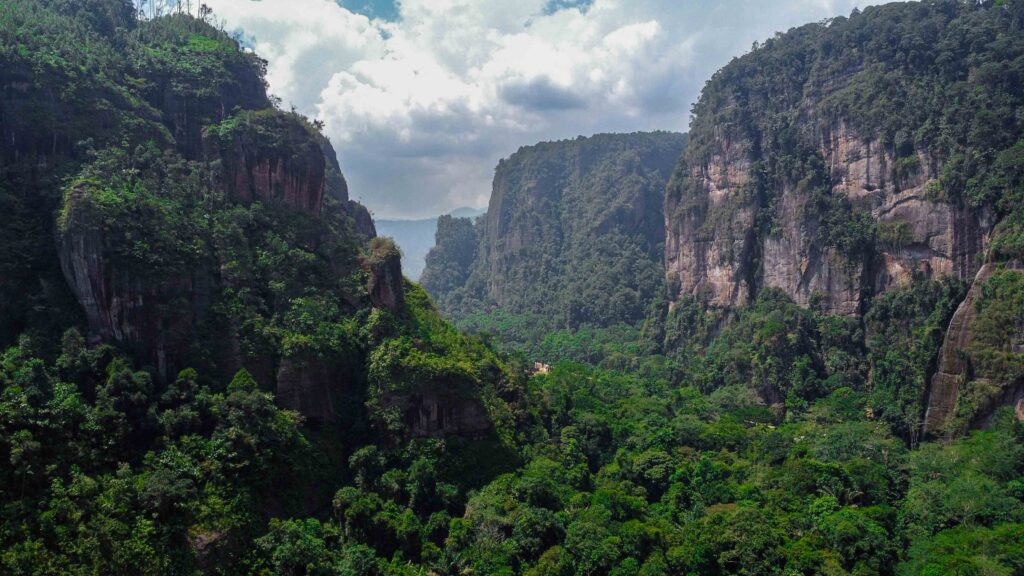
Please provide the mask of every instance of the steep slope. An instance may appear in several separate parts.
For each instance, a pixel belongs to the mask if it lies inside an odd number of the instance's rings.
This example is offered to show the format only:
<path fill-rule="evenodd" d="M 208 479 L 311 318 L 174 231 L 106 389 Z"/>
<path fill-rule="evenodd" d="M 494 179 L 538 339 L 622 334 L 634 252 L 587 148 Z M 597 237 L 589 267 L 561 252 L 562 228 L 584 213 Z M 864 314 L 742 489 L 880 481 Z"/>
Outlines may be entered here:
<path fill-rule="evenodd" d="M 448 214 L 433 218 L 415 219 L 377 219 L 375 224 L 379 233 L 383 236 L 392 238 L 402 251 L 405 270 L 408 277 L 415 281 L 421 281 L 426 264 L 426 257 L 430 250 L 435 244 L 439 218 L 449 217 L 471 219 L 481 215 L 485 211 L 468 208 L 460 208 Z"/>
<path fill-rule="evenodd" d="M 473 219 L 466 217 L 455 217 L 448 214 L 437 218 L 435 225 L 434 245 L 426 255 L 424 272 L 420 280 L 421 285 L 431 294 L 440 296 L 454 292 L 464 286 L 477 255 L 478 245 L 478 238 Z"/>
<path fill-rule="evenodd" d="M 637 321 L 662 284 L 661 254 L 663 239 L 663 189 L 672 166 L 685 144 L 685 135 L 668 133 L 630 134 L 606 134 L 522 148 L 497 166 L 489 208 L 484 218 L 478 222 L 476 255 L 469 270 L 454 268 L 450 274 L 437 269 L 438 265 L 450 266 L 452 262 L 437 251 L 429 255 L 423 283 L 439 303 L 443 311 L 458 320 L 475 313 L 499 309 L 512 314 L 530 316 L 532 322 L 550 329 Z M 465 242 L 470 241 L 465 225 L 445 224 Z M 447 244 L 446 230 L 439 229 L 437 250 L 444 251 Z M 452 290 L 465 275 L 465 286 Z"/>
<path fill-rule="evenodd" d="M 3 347 L 23 333 L 56 341 L 64 329 L 80 327 L 90 345 L 115 345 L 163 386 L 188 367 L 220 386 L 243 368 L 265 389 L 275 391 L 278 403 L 316 422 L 336 422 L 345 406 L 362 396 L 368 380 L 387 390 L 394 382 L 370 375 L 373 347 L 417 329 L 422 313 L 409 310 L 398 254 L 388 242 L 365 243 L 376 232 L 366 209 L 351 201 L 332 146 L 306 118 L 273 108 L 263 80 L 266 63 L 208 24 L 184 14 L 138 22 L 129 2 L 99 0 L 86 8 L 26 0 L 5 5 L 0 97 L 3 137 L 0 147 L 0 191 L 13 219 L 0 238 Z M 478 376 L 464 372 L 437 383 L 457 387 L 480 385 Z M 429 335 L 420 335 L 421 353 L 455 354 L 465 343 L 432 351 Z M 487 418 L 477 418 L 468 435 L 488 431 Z M 437 429 L 416 425 L 409 432 L 431 436 Z M 419 407 L 405 398 L 409 419 Z M 477 349 L 473 361 L 489 357 L 485 350 Z"/>
<path fill-rule="evenodd" d="M 367 445 L 405 463 L 416 460 L 396 447 L 416 444 L 440 458 L 482 444 L 499 454 L 510 440 L 511 407 L 522 374 L 488 347 L 444 322 L 422 289 L 404 280 L 399 251 L 390 240 L 377 238 L 367 209 L 351 201 L 333 149 L 314 121 L 275 108 L 264 83 L 265 63 L 222 30 L 183 12 L 142 21 L 130 0 L 14 0 L 0 5 L 0 202 L 6 219 L 0 230 L 0 459 L 18 464 L 0 469 L 0 573 L 255 573 L 256 538 L 269 532 L 269 518 L 318 515 L 354 473 L 348 458 Z M 443 486 L 449 499 L 493 474 L 493 466 Z"/>
<path fill-rule="evenodd" d="M 719 71 L 708 83 L 696 107 L 690 141 L 669 185 L 666 201 L 666 269 L 676 299 L 695 299 L 712 307 L 731 309 L 752 301 L 763 289 L 778 288 L 799 304 L 834 314 L 857 316 L 867 311 L 872 297 L 919 280 L 952 276 L 970 282 L 985 261 L 994 266 L 1020 258 L 1021 140 L 1024 133 L 1020 111 L 1024 105 L 1024 5 L 1018 2 L 978 3 L 939 1 L 888 4 L 824 23 L 804 26 L 772 39 Z M 955 396 L 935 393 L 932 401 L 955 404 Z M 964 371 L 951 367 L 957 378 L 968 377 Z"/>

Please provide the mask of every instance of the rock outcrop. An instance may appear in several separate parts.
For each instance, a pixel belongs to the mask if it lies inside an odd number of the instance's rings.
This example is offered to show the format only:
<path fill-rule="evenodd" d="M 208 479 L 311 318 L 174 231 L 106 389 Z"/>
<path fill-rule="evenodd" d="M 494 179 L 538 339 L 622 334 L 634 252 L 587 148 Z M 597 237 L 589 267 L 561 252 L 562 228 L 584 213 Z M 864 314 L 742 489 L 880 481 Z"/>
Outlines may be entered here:
<path fill-rule="evenodd" d="M 1016 318 L 1011 324 L 994 326 L 990 323 L 979 329 L 978 324 L 982 298 L 999 299 L 1001 295 L 990 291 L 990 282 L 995 275 L 1008 273 L 1024 279 L 1023 268 L 1017 261 L 1003 264 L 987 263 L 980 268 L 965 299 L 961 302 L 948 327 L 938 358 L 935 372 L 930 380 L 923 431 L 926 435 L 937 436 L 962 432 L 964 427 L 986 423 L 997 407 L 1006 405 L 1013 406 L 1019 418 L 1024 419 L 1024 322 L 1024 302 L 1016 302 Z M 999 350 L 986 350 L 984 344 L 979 342 L 979 330 L 1002 330 L 1002 335 L 987 334 L 986 340 L 1002 340 Z M 1009 362 L 1018 367 L 1006 369 L 1006 357 L 994 361 L 990 356 L 993 352 L 1000 356 L 1009 356 Z M 973 406 L 964 406 L 964 388 L 970 388 L 968 397 Z"/>
<path fill-rule="evenodd" d="M 387 309 L 393 312 L 400 312 L 404 304 L 404 281 L 401 270 L 401 254 L 397 247 L 390 239 L 382 238 L 376 238 L 371 243 L 369 256 L 364 262 L 364 268 L 368 275 L 367 291 L 371 302 L 374 307 Z"/>
<path fill-rule="evenodd" d="M 943 21 L 955 15 L 941 6 L 885 6 L 846 18 L 792 30 L 725 67 L 709 82 L 696 108 L 690 144 L 669 186 L 666 203 L 666 271 L 679 297 L 694 296 L 714 307 L 732 308 L 750 301 L 761 289 L 777 287 L 803 306 L 814 304 L 827 313 L 859 315 L 870 297 L 919 277 L 930 278 L 951 275 L 970 280 L 976 273 L 993 223 L 990 209 L 965 206 L 963 190 L 943 176 L 953 153 L 941 146 L 934 125 L 949 108 L 916 94 L 903 96 L 898 109 L 885 107 L 896 97 L 880 92 L 883 85 L 910 92 L 905 86 L 924 77 L 940 86 L 974 82 L 969 75 L 936 79 L 927 59 L 901 68 L 881 45 L 863 51 L 849 43 L 862 27 L 885 19 L 897 30 L 916 33 L 921 20 Z M 880 67 L 893 67 L 887 80 L 880 80 Z M 926 33 L 943 35 L 941 26 Z"/>
<path fill-rule="evenodd" d="M 666 206 L 666 272 L 681 296 L 696 296 L 713 307 L 732 308 L 748 302 L 763 288 L 780 288 L 801 305 L 816 305 L 826 312 L 845 315 L 859 315 L 867 298 L 896 286 L 905 286 L 915 277 L 933 278 L 950 274 L 966 279 L 975 275 L 989 225 L 984 214 L 932 199 L 941 165 L 920 149 L 899 160 L 870 133 L 858 134 L 844 119 L 818 125 L 815 113 L 804 118 L 820 136 L 817 146 L 806 153 L 818 156 L 826 168 L 821 185 L 834 202 L 823 211 L 814 204 L 819 202 L 805 180 L 782 180 L 766 190 L 756 190 L 764 182 L 752 182 L 751 167 L 766 160 L 753 152 L 766 148 L 768 135 L 735 138 L 716 131 L 707 144 L 713 152 L 706 157 L 688 156 L 670 186 Z M 853 218 L 841 225 L 858 227 L 857 213 L 869 218 L 877 228 L 877 244 L 864 251 L 843 250 L 842 246 L 831 245 L 824 229 L 836 208 L 835 199 L 845 202 Z M 898 173 L 893 167 L 899 164 L 910 167 Z M 815 179 L 809 171 L 800 177 Z"/>
<path fill-rule="evenodd" d="M 241 110 L 266 110 L 272 107 L 263 77 L 266 63 L 250 52 L 237 50 L 234 42 L 224 34 L 216 34 L 208 24 L 180 15 L 168 17 L 175 21 L 173 26 L 166 26 L 161 23 L 142 22 L 140 33 L 144 36 L 151 33 L 150 28 L 160 28 L 152 33 L 156 36 L 171 36 L 161 50 L 140 53 L 137 64 L 138 73 L 144 81 L 141 85 L 141 95 L 148 104 L 160 113 L 160 117 L 178 151 L 189 160 L 200 160 L 205 154 L 205 131 L 208 126 L 227 120 Z M 204 80 L 198 81 L 197 70 L 218 70 Z M 193 38 L 204 38 L 206 42 L 193 42 Z"/>
<path fill-rule="evenodd" d="M 223 187 L 232 198 L 244 202 L 259 201 L 270 204 L 283 204 L 318 216 L 322 208 L 327 166 L 327 161 L 322 147 L 303 119 L 296 115 L 272 110 L 243 114 L 209 130 L 206 138 L 207 157 L 221 162 Z"/>
<path fill-rule="evenodd" d="M 450 215 L 443 215 L 436 220 L 435 244 L 426 255 L 426 267 L 420 278 L 420 283 L 432 296 L 437 301 L 441 301 L 465 285 L 477 255 L 478 241 L 472 218 L 457 218 Z"/>
<path fill-rule="evenodd" d="M 118 266 L 112 259 L 101 225 L 95 216 L 90 195 L 98 191 L 92 185 L 83 183 L 71 189 L 67 195 L 58 231 L 60 265 L 69 286 L 85 313 L 90 343 L 117 343 L 132 351 L 155 369 L 159 376 L 167 380 L 173 370 L 182 368 L 180 361 L 185 354 L 198 312 L 197 305 L 205 296 L 205 282 L 194 282 L 192 276 L 162 278 L 141 276 Z"/>
<path fill-rule="evenodd" d="M 356 231 L 367 240 L 375 238 L 377 234 L 375 224 L 368 209 L 360 203 L 350 199 L 348 185 L 341 171 L 336 152 L 328 138 L 320 136 L 320 144 L 326 161 L 325 182 L 325 196 L 331 198 L 339 204 L 341 208 L 352 220 Z"/>
<path fill-rule="evenodd" d="M 961 302 L 948 326 L 942 347 L 939 353 L 936 371 L 930 381 L 923 433 L 928 434 L 940 433 L 954 413 L 961 383 L 969 374 L 969 363 L 965 353 L 971 337 L 971 327 L 977 316 L 976 302 L 980 295 L 985 282 L 990 278 L 996 267 L 992 264 L 986 264 L 979 270 L 966 298 Z"/>
<path fill-rule="evenodd" d="M 963 382 L 979 382 L 967 403 L 991 404 L 995 394 L 1016 398 L 1014 383 L 976 379 L 967 356 L 975 317 L 974 302 L 992 270 L 1023 251 L 1016 232 L 1000 234 L 999 229 L 1019 207 L 1020 121 L 1015 112 L 1023 103 L 1019 89 L 988 82 L 977 62 L 1005 62 L 1008 57 L 993 45 L 968 44 L 959 35 L 958 18 L 976 18 L 1009 35 L 1014 25 L 1001 7 L 961 11 L 954 3 L 888 4 L 780 34 L 714 74 L 695 106 L 689 141 L 666 192 L 665 270 L 675 299 L 693 298 L 713 308 L 729 310 L 750 303 L 764 290 L 778 288 L 797 303 L 831 314 L 857 316 L 867 312 L 874 297 L 920 280 L 954 277 L 975 284 L 951 323 L 932 383 L 925 432 L 944 429 L 955 412 L 964 417 Z M 903 39 L 919 39 L 922 50 L 914 52 Z M 870 42 L 861 41 L 869 29 L 875 33 Z M 963 94 L 985 94 L 967 101 Z"/>
<path fill-rule="evenodd" d="M 315 121 L 277 109 L 266 93 L 266 63 L 223 31 L 181 12 L 141 21 L 129 0 L 85 2 L 27 2 L 1 11 L 21 33 L 11 37 L 21 49 L 0 54 L 0 207 L 6 221 L 0 228 L 0 349 L 29 333 L 54 343 L 66 329 L 88 334 L 89 345 L 105 344 L 124 366 L 148 373 L 155 402 L 185 370 L 215 392 L 232 391 L 232 384 L 274 393 L 278 405 L 301 414 L 307 423 L 359 427 L 368 424 L 368 387 L 392 391 L 394 401 L 405 406 L 411 435 L 486 434 L 492 429 L 482 396 L 489 380 L 506 370 L 494 353 L 457 333 L 440 319 L 424 292 L 403 280 L 400 253 L 391 241 L 373 238 L 377 233 L 368 209 L 351 199 L 334 150 Z M 379 348 L 398 348 L 413 341 L 408 361 L 425 358 L 454 370 L 436 378 L 377 375 L 371 357 Z M 198 535 L 194 546 L 204 550 L 217 535 Z M 79 9 L 89 18 L 68 18 Z"/>

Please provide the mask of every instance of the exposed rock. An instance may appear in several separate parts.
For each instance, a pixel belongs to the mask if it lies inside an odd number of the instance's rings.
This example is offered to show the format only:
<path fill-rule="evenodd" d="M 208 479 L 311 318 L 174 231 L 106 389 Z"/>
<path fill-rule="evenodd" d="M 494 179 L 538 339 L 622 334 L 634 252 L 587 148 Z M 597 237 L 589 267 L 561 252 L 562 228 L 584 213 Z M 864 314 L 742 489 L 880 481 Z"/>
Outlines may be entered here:
<path fill-rule="evenodd" d="M 404 293 L 400 251 L 390 239 L 382 238 L 376 238 L 371 243 L 369 256 L 364 262 L 364 267 L 368 275 L 367 291 L 371 302 L 374 307 L 387 309 L 396 312 L 401 310 L 404 305 Z"/>
<path fill-rule="evenodd" d="M 936 370 L 930 381 L 923 431 L 925 435 L 940 435 L 946 432 L 947 425 L 953 417 L 961 396 L 961 389 L 970 379 L 987 380 L 981 375 L 975 374 L 977 367 L 973 366 L 968 351 L 974 336 L 973 331 L 978 315 L 977 302 L 982 296 L 986 284 L 998 270 L 1005 268 L 1019 270 L 1024 268 L 1016 263 L 1005 264 L 987 263 L 980 268 L 966 297 L 960 304 L 949 325 L 938 358 Z M 1022 382 L 986 382 L 991 386 L 1003 390 L 992 406 L 1015 405 L 1019 412 L 1024 395 Z M 993 412 L 990 408 L 983 413 L 971 417 L 983 420 Z M 1015 344 L 1024 352 L 1024 341 Z M 1011 326 L 1005 326 L 1009 332 L 1015 329 Z"/>
<path fill-rule="evenodd" d="M 750 301 L 762 288 L 779 287 L 800 305 L 816 304 L 829 313 L 852 315 L 860 313 L 865 297 L 907 284 L 914 277 L 936 278 L 947 274 L 969 279 L 977 270 L 977 255 L 983 251 L 989 225 L 983 214 L 930 199 L 929 193 L 942 166 L 920 149 L 898 160 L 894 151 L 878 144 L 875 135 L 857 133 L 846 120 L 828 120 L 812 131 L 821 135 L 813 153 L 820 154 L 830 178 L 831 195 L 847 198 L 855 209 L 867 210 L 878 224 L 880 238 L 875 259 L 848 258 L 822 243 L 820 216 L 809 206 L 811 198 L 798 182 L 784 182 L 771 199 L 752 190 L 750 171 L 759 151 L 769 145 L 754 135 L 742 136 L 715 129 L 706 158 L 688 157 L 670 185 L 666 201 L 666 273 L 678 288 L 678 296 L 695 295 L 713 307 L 732 308 Z M 812 126 L 820 120 L 812 101 L 805 121 Z M 769 232 L 763 220 L 770 214 L 774 221 Z M 888 242 L 884 233 L 894 236 Z"/>
<path fill-rule="evenodd" d="M 325 195 L 336 200 L 342 209 L 352 220 L 356 231 L 367 240 L 375 238 L 377 234 L 374 222 L 368 209 L 360 203 L 350 199 L 347 182 L 342 174 L 335 149 L 327 137 L 320 136 L 320 144 L 326 161 L 325 184 Z"/>
<path fill-rule="evenodd" d="M 357 232 L 368 240 L 376 237 L 377 233 L 374 221 L 368 209 L 360 203 L 349 199 L 345 205 L 345 212 L 353 221 Z"/>
<path fill-rule="evenodd" d="M 385 404 L 400 410 L 411 437 L 442 437 L 446 435 L 456 435 L 470 437 L 482 437 L 494 429 L 485 408 L 478 398 L 463 395 L 454 390 L 433 390 L 425 387 L 415 394 L 388 395 L 383 399 Z"/>
<path fill-rule="evenodd" d="M 273 110 L 245 113 L 230 124 L 207 132 L 208 158 L 220 159 L 223 172 L 222 180 L 225 191 L 234 199 L 247 202 L 257 201 L 282 204 L 317 215 L 321 212 L 325 187 L 327 164 L 322 147 L 316 138 L 297 116 Z"/>
<path fill-rule="evenodd" d="M 88 338 L 91 343 L 116 342 L 148 360 L 163 378 L 169 377 L 173 371 L 182 367 L 178 363 L 187 349 L 196 314 L 193 303 L 202 297 L 203 286 L 189 277 L 179 278 L 143 279 L 119 268 L 110 261 L 100 227 L 94 216 L 89 198 L 90 184 L 82 184 L 72 189 L 66 199 L 59 234 L 59 252 L 62 271 L 73 293 L 85 312 L 88 328 Z"/>
<path fill-rule="evenodd" d="M 863 267 L 860 262 L 851 262 L 837 254 L 835 250 L 821 245 L 817 233 L 818 222 L 812 219 L 808 221 L 797 218 L 781 218 L 780 233 L 764 238 L 762 246 L 763 277 L 761 285 L 766 288 L 780 288 L 801 306 L 809 306 L 813 303 L 836 314 L 851 315 L 859 313 L 861 304 Z M 807 199 L 790 190 L 783 192 L 780 214 L 803 214 L 807 208 L 803 205 Z"/>
<path fill-rule="evenodd" d="M 180 153 L 190 160 L 200 160 L 205 154 L 205 129 L 209 126 L 227 119 L 241 110 L 261 110 L 271 107 L 263 77 L 263 65 L 255 55 L 244 51 L 227 49 L 204 52 L 201 56 L 189 55 L 196 60 L 215 60 L 194 65 L 216 66 L 227 72 L 217 76 L 216 81 L 196 85 L 195 71 L 188 67 L 178 66 L 175 58 L 148 58 L 137 72 L 147 80 L 142 95 L 151 107 L 159 111 L 164 125 L 169 132 Z M 182 22 L 181 31 L 192 29 L 185 34 L 199 34 L 218 41 L 225 41 L 211 25 L 198 21 Z"/>
<path fill-rule="evenodd" d="M 473 222 L 470 218 L 457 218 L 450 215 L 443 215 L 436 220 L 435 244 L 426 255 L 426 267 L 418 282 L 428 291 L 435 300 L 440 302 L 450 294 L 465 285 L 477 254 L 477 237 Z"/>
<path fill-rule="evenodd" d="M 975 303 L 980 294 L 985 281 L 989 279 L 996 268 L 994 264 L 986 264 L 979 270 L 966 298 L 962 301 L 950 322 L 938 359 L 936 371 L 930 382 L 923 432 L 927 434 L 941 430 L 952 415 L 957 401 L 960 384 L 967 375 L 968 364 L 964 353 L 970 338 L 970 327 L 977 315 Z"/>
<path fill-rule="evenodd" d="M 341 395 L 346 391 L 348 384 L 343 374 L 315 356 L 298 359 L 285 358 L 281 360 L 276 380 L 276 401 L 281 407 L 301 413 L 307 420 L 318 422 L 329 422 L 335 420 Z"/>

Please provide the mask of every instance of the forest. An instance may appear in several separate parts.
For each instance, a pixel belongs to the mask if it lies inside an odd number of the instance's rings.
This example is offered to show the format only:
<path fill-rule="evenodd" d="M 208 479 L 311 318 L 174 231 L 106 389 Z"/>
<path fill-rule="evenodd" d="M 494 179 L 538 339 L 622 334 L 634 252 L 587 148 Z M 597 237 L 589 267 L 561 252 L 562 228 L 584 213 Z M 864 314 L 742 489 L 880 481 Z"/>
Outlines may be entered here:
<path fill-rule="evenodd" d="M 140 13 L 130 0 L 6 0 L 0 4 L 0 479 L 0 573 L 14 575 L 166 574 L 651 576 L 688 575 L 1010 576 L 1024 573 L 1024 426 L 1012 402 L 1024 376 L 1024 1 L 937 0 L 891 4 L 781 33 L 730 64 L 708 81 L 687 136 L 665 132 L 611 135 L 525 147 L 499 165 L 491 210 L 477 221 L 442 216 L 421 286 L 402 277 L 401 252 L 390 239 L 377 237 L 368 210 L 353 200 L 322 124 L 282 107 L 267 91 L 267 63 L 224 30 L 210 12 Z M 764 281 L 762 252 L 734 255 L 749 292 L 728 307 L 684 290 L 666 266 L 673 217 L 703 213 L 698 241 L 711 246 L 747 200 L 757 206 L 748 238 L 777 240 L 787 191 L 799 190 L 814 241 L 867 276 L 923 249 L 910 222 L 875 219 L 870 210 L 833 193 L 825 163 L 795 115 L 807 98 L 875 135 L 895 154 L 888 178 L 924 179 L 929 201 L 985 223 L 985 249 L 962 263 L 972 274 L 908 274 L 898 281 L 860 282 L 856 314 L 836 314 L 822 294 L 805 295 Z M 692 167 L 721 157 L 720 125 L 751 145 L 753 175 L 726 207 L 710 207 Z M 965 365 L 948 421 L 930 431 L 923 428 L 935 375 Z M 811 89 L 849 69 L 849 84 L 825 97 Z M 969 327 L 963 346 L 944 355 L 947 333 L 958 323 Z M 913 166 L 919 150 L 937 169 Z"/>

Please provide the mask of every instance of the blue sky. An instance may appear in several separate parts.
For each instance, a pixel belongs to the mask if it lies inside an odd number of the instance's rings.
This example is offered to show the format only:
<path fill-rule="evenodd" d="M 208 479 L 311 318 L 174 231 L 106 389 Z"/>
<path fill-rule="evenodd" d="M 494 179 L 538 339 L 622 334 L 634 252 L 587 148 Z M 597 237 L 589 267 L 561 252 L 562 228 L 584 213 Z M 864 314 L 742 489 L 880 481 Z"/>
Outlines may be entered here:
<path fill-rule="evenodd" d="M 351 11 L 373 18 L 379 18 L 391 21 L 397 20 L 399 16 L 399 12 L 397 4 L 392 0 L 339 0 L 338 4 Z"/>
<path fill-rule="evenodd" d="M 287 105 L 325 122 L 325 131 L 335 145 L 352 193 L 381 218 L 433 216 L 463 206 L 486 207 L 496 162 L 526 144 L 598 133 L 662 129 L 684 131 L 689 124 L 689 110 L 708 77 L 732 58 L 748 51 L 753 43 L 798 25 L 844 14 L 870 3 L 860 0 L 398 0 L 205 0 L 232 30 L 240 31 L 269 63 L 268 76 L 271 91 Z"/>
<path fill-rule="evenodd" d="M 338 0 L 338 4 L 351 11 L 373 18 L 379 18 L 390 21 L 396 21 L 399 17 L 399 8 L 395 0 Z M 549 14 L 565 8 L 584 8 L 592 2 L 592 0 L 550 0 L 544 11 Z"/>

